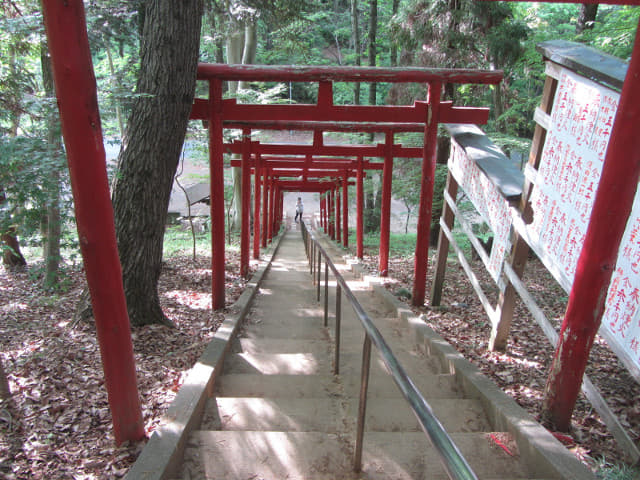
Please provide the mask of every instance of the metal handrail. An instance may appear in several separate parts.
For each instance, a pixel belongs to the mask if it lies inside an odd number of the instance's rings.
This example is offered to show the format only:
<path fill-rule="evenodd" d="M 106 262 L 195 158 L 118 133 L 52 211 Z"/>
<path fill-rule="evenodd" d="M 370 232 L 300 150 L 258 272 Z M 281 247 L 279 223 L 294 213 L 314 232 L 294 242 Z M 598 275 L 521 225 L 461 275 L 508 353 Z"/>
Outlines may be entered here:
<path fill-rule="evenodd" d="M 360 398 L 354 465 L 354 471 L 361 471 L 362 455 L 362 447 L 370 362 L 371 344 L 375 345 L 382 355 L 382 359 L 406 401 L 417 418 L 423 430 L 432 442 L 449 477 L 453 480 L 477 480 L 477 477 L 434 413 L 432 409 L 410 378 L 373 322 L 356 298 L 322 246 L 312 233 L 308 232 L 305 224 L 301 222 L 301 229 L 306 252 L 309 260 L 312 277 L 315 283 L 317 272 L 318 290 L 318 302 L 320 295 L 321 260 L 324 256 L 325 270 L 325 308 L 324 325 L 327 326 L 328 296 L 328 272 L 330 268 L 336 279 L 337 288 L 336 297 L 336 359 L 333 372 L 338 373 L 339 365 L 340 319 L 340 299 L 343 293 L 352 306 L 365 331 Z"/>

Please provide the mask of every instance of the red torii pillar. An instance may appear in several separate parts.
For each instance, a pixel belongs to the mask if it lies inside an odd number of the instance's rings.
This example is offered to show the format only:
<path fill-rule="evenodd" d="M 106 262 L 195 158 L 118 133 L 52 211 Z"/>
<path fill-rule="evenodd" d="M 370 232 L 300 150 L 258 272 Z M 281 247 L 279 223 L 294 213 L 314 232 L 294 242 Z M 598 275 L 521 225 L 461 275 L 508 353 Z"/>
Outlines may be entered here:
<path fill-rule="evenodd" d="M 270 243 L 273 238 L 273 234 L 275 223 L 275 209 L 274 205 L 275 201 L 275 180 L 271 174 L 269 183 L 269 213 L 268 232 L 268 236 Z"/>
<path fill-rule="evenodd" d="M 247 278 L 249 273 L 250 225 L 250 207 L 251 185 L 251 169 L 250 165 L 251 151 L 251 129 L 243 129 L 243 149 L 242 156 L 241 179 L 242 207 L 240 253 L 240 274 L 243 278 Z"/>
<path fill-rule="evenodd" d="M 268 221 L 268 195 L 269 189 L 268 170 L 266 166 L 262 165 L 262 169 L 261 175 L 263 176 L 262 201 L 262 221 L 261 223 L 262 231 L 261 241 L 263 249 L 267 247 L 268 233 L 268 229 L 267 225 Z"/>
<path fill-rule="evenodd" d="M 323 227 L 324 231 L 328 234 L 329 233 L 328 222 L 328 216 L 327 212 L 328 208 L 328 191 L 324 190 L 322 197 L 322 215 Z"/>
<path fill-rule="evenodd" d="M 415 307 L 424 305 L 427 271 L 430 225 L 431 218 L 437 146 L 437 135 L 439 120 L 440 103 L 442 82 L 434 82 L 429 84 L 428 93 L 428 113 L 425 126 L 422 173 L 415 256 L 414 267 L 414 282 L 412 294 L 412 303 Z"/>
<path fill-rule="evenodd" d="M 257 154 L 255 159 L 254 174 L 254 227 L 253 250 L 253 259 L 259 259 L 260 253 L 260 232 L 261 224 L 260 220 L 261 204 L 261 161 L 260 154 Z"/>
<path fill-rule="evenodd" d="M 348 246 L 348 239 L 349 235 L 348 220 L 349 220 L 348 213 L 348 192 L 349 178 L 346 171 L 343 174 L 342 190 L 343 192 L 342 196 L 343 202 L 342 209 L 343 207 L 343 217 L 342 215 L 343 223 L 343 245 L 346 249 Z"/>
<path fill-rule="evenodd" d="M 393 132 L 385 132 L 385 154 L 383 172 L 381 207 L 380 234 L 379 257 L 379 274 L 384 277 L 388 275 L 389 242 L 390 236 L 390 221 L 392 180 L 393 160 L 393 146 L 394 136 Z"/>
<path fill-rule="evenodd" d="M 209 82 L 209 143 L 210 173 L 210 198 L 212 265 L 212 309 L 217 310 L 225 308 L 225 226 L 224 195 L 223 133 L 222 120 L 222 80 L 214 79 Z"/>
<path fill-rule="evenodd" d="M 548 420 L 559 430 L 568 430 L 572 413 L 579 393 L 589 354 L 603 316 L 608 288 L 615 266 L 620 245 L 633 204 L 640 176 L 640 136 L 637 131 L 640 120 L 640 47 L 639 22 L 634 47 L 622 91 L 604 162 L 601 176 L 583 246 L 578 260 L 574 280 L 559 337 L 559 341 L 545 389 L 544 410 Z"/>
<path fill-rule="evenodd" d="M 363 224 L 364 202 L 363 173 L 363 157 L 358 157 L 356 196 L 357 207 L 356 220 L 356 230 L 357 252 L 357 258 L 362 259 L 363 257 Z"/>
<path fill-rule="evenodd" d="M 79 241 L 92 302 L 116 444 L 143 439 L 145 435 L 137 384 L 129 321 L 123 287 L 121 267 L 118 254 L 112 205 L 110 197 L 103 140 L 96 91 L 96 84 L 88 41 L 83 1 L 79 0 L 60 1 L 44 0 L 43 14 L 49 47 L 74 200 Z"/>
<path fill-rule="evenodd" d="M 335 207 L 336 223 L 335 221 L 336 227 L 336 239 L 337 243 L 342 243 L 341 228 L 341 203 L 340 198 L 341 200 L 340 188 L 337 183 L 334 185 L 335 197 Z"/>

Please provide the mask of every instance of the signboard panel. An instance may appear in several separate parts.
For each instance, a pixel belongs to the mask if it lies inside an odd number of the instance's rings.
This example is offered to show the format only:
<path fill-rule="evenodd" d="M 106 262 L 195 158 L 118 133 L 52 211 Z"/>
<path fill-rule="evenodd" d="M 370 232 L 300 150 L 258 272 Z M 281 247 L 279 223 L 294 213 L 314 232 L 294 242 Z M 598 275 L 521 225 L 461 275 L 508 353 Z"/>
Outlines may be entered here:
<path fill-rule="evenodd" d="M 456 142 L 452 140 L 448 167 L 454 178 L 473 204 L 476 210 L 489 226 L 494 235 L 494 239 L 489 258 L 489 264 L 485 266 L 494 280 L 498 282 L 505 257 L 510 251 L 511 245 L 510 238 L 511 216 L 508 203 L 499 190 L 480 169 L 476 163 L 468 157 L 464 149 Z"/>
<path fill-rule="evenodd" d="M 534 214 L 533 221 L 528 227 L 528 233 L 562 271 L 572 283 L 579 254 L 583 244 L 601 171 L 612 124 L 619 98 L 619 94 L 579 76 L 568 70 L 562 69 L 551 115 L 551 124 L 548 131 L 535 182 L 536 187 L 532 193 L 531 202 Z"/>
<path fill-rule="evenodd" d="M 534 214 L 533 222 L 527 227 L 529 234 L 553 261 L 572 285 L 579 254 L 582 248 L 619 100 L 620 94 L 562 68 L 551 114 L 551 120 L 535 181 L 531 202 Z M 636 195 L 633 210 L 627 224 L 606 300 L 606 307 L 600 330 L 612 348 L 634 376 L 640 379 L 640 196 Z"/>

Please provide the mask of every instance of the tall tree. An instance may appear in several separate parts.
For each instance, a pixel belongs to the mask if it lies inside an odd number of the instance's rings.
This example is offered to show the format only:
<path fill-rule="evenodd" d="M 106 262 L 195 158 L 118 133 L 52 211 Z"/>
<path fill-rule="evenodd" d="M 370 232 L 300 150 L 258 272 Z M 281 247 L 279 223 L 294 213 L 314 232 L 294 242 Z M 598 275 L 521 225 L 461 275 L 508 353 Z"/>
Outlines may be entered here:
<path fill-rule="evenodd" d="M 61 171 L 65 166 L 62 161 L 62 153 L 61 136 L 58 111 L 51 105 L 48 111 L 46 142 L 48 156 L 53 167 L 48 173 L 50 179 L 45 208 L 42 219 L 43 255 L 45 266 L 44 289 L 54 289 L 58 282 L 61 247 L 61 214 L 60 210 L 61 198 Z M 44 89 L 47 97 L 53 99 L 55 95 L 55 91 L 51 64 L 46 43 L 41 43 L 41 64 Z"/>
<path fill-rule="evenodd" d="M 587 3 L 581 5 L 580 12 L 578 16 L 576 27 L 576 33 L 579 34 L 588 29 L 590 30 L 594 28 L 594 26 L 598 10 L 598 4 L 585 4 Z"/>
<path fill-rule="evenodd" d="M 356 66 L 361 66 L 360 35 L 359 23 L 358 0 L 351 0 L 350 4 L 350 8 L 352 32 L 352 39 L 354 47 L 355 63 Z M 360 105 L 360 96 L 361 86 L 360 82 L 355 82 L 354 87 L 354 105 Z"/>
<path fill-rule="evenodd" d="M 137 88 L 137 93 L 118 160 L 118 174 L 114 182 L 113 201 L 117 238 L 123 274 L 123 281 L 131 325 L 141 325 L 153 323 L 170 323 L 161 310 L 157 290 L 161 267 L 163 238 L 171 189 L 185 135 L 194 95 L 202 12 L 202 0 L 185 0 L 178 2 L 167 0 L 149 0 L 145 2 L 143 31 L 141 42 L 141 65 Z"/>
<path fill-rule="evenodd" d="M 397 42 L 394 38 L 390 38 L 390 66 L 395 68 L 398 64 L 398 46 Z M 398 0 L 392 0 L 392 20 L 398 12 L 399 5 L 400 1 Z"/>
<path fill-rule="evenodd" d="M 369 41 L 369 49 L 368 54 L 369 66 L 375 67 L 377 63 L 377 45 L 376 47 L 378 17 L 377 13 L 378 9 L 378 4 L 377 0 L 370 0 L 370 6 L 369 29 L 368 37 Z M 376 105 L 376 100 L 377 86 L 376 82 L 371 82 L 369 85 L 369 105 Z"/>

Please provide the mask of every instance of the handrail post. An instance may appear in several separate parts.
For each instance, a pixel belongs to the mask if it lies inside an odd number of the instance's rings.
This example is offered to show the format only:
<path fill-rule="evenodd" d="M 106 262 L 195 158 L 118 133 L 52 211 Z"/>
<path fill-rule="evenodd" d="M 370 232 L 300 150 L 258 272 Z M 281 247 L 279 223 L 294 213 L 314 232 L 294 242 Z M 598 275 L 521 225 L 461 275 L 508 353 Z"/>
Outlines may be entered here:
<path fill-rule="evenodd" d="M 363 441 L 364 431 L 366 410 L 368 387 L 370 367 L 371 349 L 371 340 L 369 336 L 365 334 L 365 338 L 363 348 L 361 378 L 361 384 L 357 425 L 356 443 L 355 447 L 354 464 L 354 472 L 361 472 L 362 462 Z"/>
<path fill-rule="evenodd" d="M 324 280 L 325 284 L 324 293 L 324 326 L 327 327 L 328 325 L 328 294 L 329 296 L 328 289 L 328 276 L 329 267 L 327 259 L 325 259 L 325 275 Z"/>
<path fill-rule="evenodd" d="M 311 247 L 311 251 L 309 256 L 309 260 L 312 279 L 312 284 L 315 285 L 315 253 L 316 249 L 315 242 L 310 237 Z"/>
<path fill-rule="evenodd" d="M 340 349 L 341 327 L 341 305 L 342 289 L 338 281 L 336 288 L 336 295 L 335 318 L 335 346 L 334 369 L 334 376 L 339 374 Z"/>

